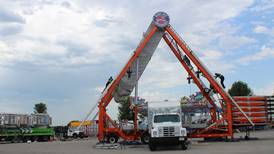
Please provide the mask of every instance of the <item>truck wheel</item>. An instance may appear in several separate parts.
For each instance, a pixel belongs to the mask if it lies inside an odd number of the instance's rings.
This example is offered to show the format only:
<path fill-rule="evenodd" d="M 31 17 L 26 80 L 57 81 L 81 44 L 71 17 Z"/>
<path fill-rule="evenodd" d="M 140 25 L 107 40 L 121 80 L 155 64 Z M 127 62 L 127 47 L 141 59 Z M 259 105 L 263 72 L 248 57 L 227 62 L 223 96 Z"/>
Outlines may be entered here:
<path fill-rule="evenodd" d="M 50 137 L 48 136 L 44 136 L 43 141 L 47 142 L 50 141 Z"/>
<path fill-rule="evenodd" d="M 15 136 L 13 137 L 11 142 L 13 143 L 17 143 L 21 142 L 22 138 L 21 136 Z"/>
<path fill-rule="evenodd" d="M 75 139 L 79 136 L 75 133 L 73 135 L 74 140 Z"/>
<path fill-rule="evenodd" d="M 148 144 L 149 142 L 149 136 L 147 135 L 145 135 L 141 137 L 141 142 L 144 144 Z"/>
<path fill-rule="evenodd" d="M 155 147 L 157 146 L 153 144 L 149 144 L 149 147 L 150 151 L 155 151 L 157 147 Z"/>
<path fill-rule="evenodd" d="M 13 143 L 17 143 L 18 138 L 19 137 L 15 136 L 13 137 L 11 142 Z"/>
<path fill-rule="evenodd" d="M 117 137 L 113 135 L 109 136 L 107 140 L 109 144 L 110 143 L 113 144 L 118 142 L 118 137 Z"/>
<path fill-rule="evenodd" d="M 183 150 L 187 150 L 188 146 L 187 148 L 187 144 L 184 140 L 181 144 L 181 149 Z"/>
<path fill-rule="evenodd" d="M 82 140 L 85 136 L 85 134 L 83 133 L 79 133 L 79 136 Z"/>

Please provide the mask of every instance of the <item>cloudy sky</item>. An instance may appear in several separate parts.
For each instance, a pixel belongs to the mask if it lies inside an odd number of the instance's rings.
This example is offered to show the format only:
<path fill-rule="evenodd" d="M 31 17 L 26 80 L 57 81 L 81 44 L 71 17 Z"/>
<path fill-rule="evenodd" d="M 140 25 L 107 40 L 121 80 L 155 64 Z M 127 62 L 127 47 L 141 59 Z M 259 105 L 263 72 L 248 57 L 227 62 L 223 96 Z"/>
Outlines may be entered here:
<path fill-rule="evenodd" d="M 66 0 L 0 0 L 0 112 L 25 113 L 32 113 L 35 102 L 46 102 L 48 106 L 48 111 L 53 117 L 55 125 L 64 124 L 71 120 L 81 119 L 96 101 L 109 76 L 116 76 L 138 44 L 150 22 L 154 13 L 158 11 L 164 11 L 168 13 L 171 19 L 171 24 L 208 67 L 213 72 L 218 72 L 224 74 L 226 78 L 225 84 L 229 88 L 234 81 L 241 80 L 246 81 L 257 95 L 268 95 L 273 94 L 274 90 L 274 0 L 261 0 L 257 1 L 251 0 L 171 0 L 167 1 L 161 0 L 148 1 L 144 0 L 137 1 L 123 0 L 118 1 Z M 166 46 L 162 41 L 141 79 L 140 84 L 140 95 L 150 101 L 154 101 L 166 99 L 178 99 L 182 96 L 195 92 L 195 85 L 188 85 L 186 79 L 187 75 Z M 114 104 L 111 110 L 115 113 Z"/>

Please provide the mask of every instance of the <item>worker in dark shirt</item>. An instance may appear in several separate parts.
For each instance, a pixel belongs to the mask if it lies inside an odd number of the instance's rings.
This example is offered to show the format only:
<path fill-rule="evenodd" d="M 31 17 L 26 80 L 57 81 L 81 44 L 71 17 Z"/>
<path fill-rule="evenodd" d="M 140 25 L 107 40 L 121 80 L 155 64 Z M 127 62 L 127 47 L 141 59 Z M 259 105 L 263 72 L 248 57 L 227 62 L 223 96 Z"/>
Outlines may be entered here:
<path fill-rule="evenodd" d="M 103 93 L 108 86 L 113 80 L 112 76 L 111 75 L 107 82 L 103 91 Z"/>
<path fill-rule="evenodd" d="M 217 74 L 216 72 L 214 77 L 217 79 L 218 77 L 220 80 L 220 82 L 223 88 L 225 89 L 224 81 L 225 79 L 223 75 L 218 73 Z"/>
<path fill-rule="evenodd" d="M 188 66 L 189 66 L 192 71 L 193 67 L 194 66 L 192 66 L 190 61 L 188 57 L 185 55 L 184 54 L 183 59 Z"/>
<path fill-rule="evenodd" d="M 129 68 L 127 72 L 128 78 L 131 78 L 131 74 L 133 73 Z"/>
<path fill-rule="evenodd" d="M 215 73 L 215 77 L 214 75 L 215 79 L 219 78 L 220 80 L 221 86 L 225 89 L 224 81 L 225 79 L 223 75 L 218 73 Z M 216 93 L 216 91 L 212 85 L 210 83 L 210 89 L 213 90 L 214 93 Z"/>

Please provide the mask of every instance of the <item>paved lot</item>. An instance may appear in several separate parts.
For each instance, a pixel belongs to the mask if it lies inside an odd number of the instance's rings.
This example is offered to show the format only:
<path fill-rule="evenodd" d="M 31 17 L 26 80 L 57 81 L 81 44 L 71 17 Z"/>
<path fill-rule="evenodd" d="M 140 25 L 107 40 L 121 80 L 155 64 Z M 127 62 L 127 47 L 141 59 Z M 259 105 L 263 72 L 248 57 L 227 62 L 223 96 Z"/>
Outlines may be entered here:
<path fill-rule="evenodd" d="M 0 154 L 121 154 L 128 153 L 132 154 L 151 153 L 147 146 L 143 145 L 133 146 L 127 146 L 122 149 L 112 150 L 94 149 L 94 145 L 98 141 L 94 138 L 89 140 L 75 141 L 70 141 L 62 142 L 58 141 L 45 143 L 32 143 L 4 144 L 0 144 Z M 200 153 L 203 154 L 226 154 L 230 153 L 247 154 L 274 154 L 274 130 L 270 131 L 263 131 L 257 132 L 255 136 L 259 138 L 259 140 L 246 141 L 234 142 L 214 142 L 200 143 L 194 142 L 189 150 L 185 151 L 180 150 L 176 148 L 169 149 L 169 148 L 162 149 L 152 153 L 166 153 L 177 154 L 175 153 L 196 154 Z"/>

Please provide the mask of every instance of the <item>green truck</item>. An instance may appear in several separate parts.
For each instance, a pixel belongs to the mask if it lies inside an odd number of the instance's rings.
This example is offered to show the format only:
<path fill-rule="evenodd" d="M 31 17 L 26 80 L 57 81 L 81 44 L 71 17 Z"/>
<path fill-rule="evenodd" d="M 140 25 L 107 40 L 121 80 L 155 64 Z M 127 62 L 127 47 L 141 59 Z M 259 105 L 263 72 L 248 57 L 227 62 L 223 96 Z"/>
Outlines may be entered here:
<path fill-rule="evenodd" d="M 54 134 L 54 129 L 50 127 L 26 127 L 8 126 L 0 126 L 0 141 L 3 142 L 24 142 L 33 141 L 31 142 L 38 141 L 40 142 L 45 141 L 49 141 L 53 139 L 55 132 Z"/>

